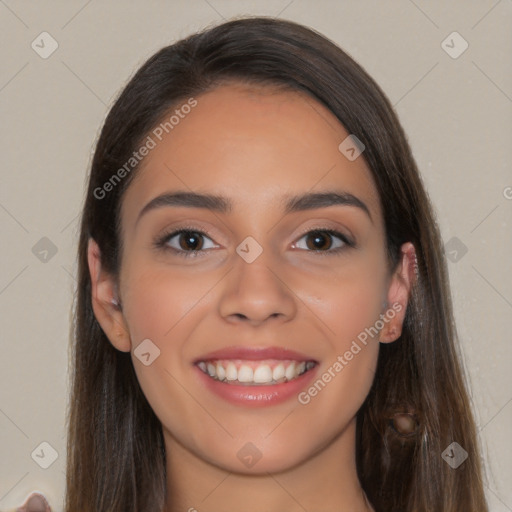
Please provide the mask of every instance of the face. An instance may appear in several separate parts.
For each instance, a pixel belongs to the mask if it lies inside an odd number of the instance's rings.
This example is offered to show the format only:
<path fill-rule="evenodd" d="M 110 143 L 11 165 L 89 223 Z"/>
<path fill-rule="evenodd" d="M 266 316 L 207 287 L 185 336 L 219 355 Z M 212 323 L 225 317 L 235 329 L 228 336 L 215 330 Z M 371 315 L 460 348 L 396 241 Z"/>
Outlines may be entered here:
<path fill-rule="evenodd" d="M 378 193 L 362 155 L 351 162 L 337 147 L 350 135 L 328 109 L 301 93 L 226 85 L 196 97 L 197 104 L 164 136 L 152 136 L 156 143 L 125 193 L 121 209 L 123 250 L 117 291 L 110 276 L 102 274 L 97 248 L 91 243 L 89 254 L 95 314 L 115 347 L 130 353 L 142 390 L 163 426 L 166 444 L 230 471 L 257 473 L 282 471 L 318 454 L 352 423 L 372 384 L 380 342 L 391 342 L 399 336 L 407 299 L 408 282 L 401 265 L 394 274 L 388 268 L 382 210 Z M 118 292 L 123 310 L 109 306 L 109 299 Z M 256 452 L 262 457 L 252 469 L 249 459 Z M 404 249 L 404 260 L 408 272 L 410 254 Z M 215 202 L 198 196 L 215 196 Z"/>

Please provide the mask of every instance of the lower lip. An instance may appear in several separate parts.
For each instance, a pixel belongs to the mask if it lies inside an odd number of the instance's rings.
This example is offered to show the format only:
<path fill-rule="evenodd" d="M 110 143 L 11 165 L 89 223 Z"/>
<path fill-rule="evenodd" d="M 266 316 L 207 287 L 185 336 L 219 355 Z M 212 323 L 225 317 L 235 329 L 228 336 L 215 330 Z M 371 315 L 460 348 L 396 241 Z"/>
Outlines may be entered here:
<path fill-rule="evenodd" d="M 199 368 L 194 365 L 195 370 L 199 373 L 199 377 L 208 389 L 222 398 L 234 404 L 252 407 L 260 407 L 282 403 L 299 394 L 309 383 L 315 375 L 318 365 L 291 381 L 273 385 L 238 385 L 225 383 L 214 379 L 210 377 Z"/>

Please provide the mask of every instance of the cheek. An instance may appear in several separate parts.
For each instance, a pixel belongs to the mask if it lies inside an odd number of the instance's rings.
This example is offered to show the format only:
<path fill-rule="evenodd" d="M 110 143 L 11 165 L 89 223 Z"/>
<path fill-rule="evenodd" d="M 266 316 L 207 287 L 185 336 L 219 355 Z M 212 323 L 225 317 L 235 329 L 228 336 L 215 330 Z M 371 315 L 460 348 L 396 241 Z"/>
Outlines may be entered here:
<path fill-rule="evenodd" d="M 189 368 L 184 357 L 191 334 L 208 305 L 205 296 L 214 283 L 205 276 L 187 277 L 169 268 L 159 269 L 157 265 L 137 265 L 135 261 L 126 265 L 123 286 L 123 312 L 127 322 L 132 343 L 132 359 L 137 378 L 143 392 L 151 407 L 161 422 L 179 438 L 190 436 L 190 424 L 183 418 L 193 418 L 202 413 L 197 404 L 191 397 L 183 385 L 189 377 Z M 144 365 L 133 352 L 140 343 L 148 338 L 159 350 L 158 355 L 148 366 Z"/>
<path fill-rule="evenodd" d="M 311 310 L 323 321 L 327 328 L 325 331 L 332 348 L 338 351 L 342 350 L 362 332 L 374 326 L 383 310 L 387 294 L 385 265 L 374 255 L 367 253 L 345 265 L 340 264 L 339 270 L 334 272 L 327 278 L 313 280 L 309 278 L 303 282 L 301 286 L 310 303 Z"/>
<path fill-rule="evenodd" d="M 304 424 L 307 435 L 315 435 L 315 431 L 321 424 L 326 439 L 336 436 L 340 429 L 354 417 L 364 401 L 373 383 L 379 350 L 378 333 L 374 328 L 382 309 L 382 297 L 380 285 L 375 274 L 353 272 L 337 285 L 330 285 L 324 308 L 317 312 L 329 329 L 329 348 L 325 350 L 325 356 L 322 360 L 315 380 L 299 397 L 299 401 L 304 407 L 304 413 L 308 419 Z"/>
<path fill-rule="evenodd" d="M 344 283 L 340 288 L 335 291 L 337 298 L 332 300 L 333 305 L 332 320 L 334 326 L 333 330 L 337 333 L 340 342 L 355 339 L 364 330 L 373 326 L 378 318 L 383 306 L 383 302 L 382 289 L 379 282 L 376 281 L 375 276 L 363 272 L 361 275 L 354 274 L 348 279 Z"/>
<path fill-rule="evenodd" d="M 132 341 L 135 345 L 143 339 L 147 338 L 154 339 L 157 344 L 162 347 L 168 344 L 171 339 L 177 340 L 176 333 L 180 331 L 181 324 L 188 314 L 202 307 L 204 303 L 201 299 L 207 292 L 211 285 L 206 277 L 184 277 L 183 272 L 178 272 L 168 268 L 162 270 L 155 266 L 147 266 L 147 271 L 141 266 L 136 270 L 127 266 L 126 275 L 130 277 L 124 281 L 123 298 L 123 309 L 129 328 Z"/>
<path fill-rule="evenodd" d="M 311 397 L 316 396 L 321 391 L 322 397 L 312 406 L 315 412 L 325 416 L 324 420 L 328 421 L 329 415 L 354 414 L 364 400 L 372 384 L 379 351 L 378 332 L 381 325 L 380 318 L 387 294 L 385 264 L 378 258 L 379 252 L 368 251 L 349 265 L 340 266 L 340 270 L 328 280 L 317 280 L 313 294 L 314 298 L 310 307 L 317 317 L 321 319 L 329 346 L 325 348 L 323 360 L 319 369 L 319 377 L 322 382 L 316 388 L 311 390 Z M 323 408 L 320 403 L 343 403 L 344 407 L 333 412 Z"/>

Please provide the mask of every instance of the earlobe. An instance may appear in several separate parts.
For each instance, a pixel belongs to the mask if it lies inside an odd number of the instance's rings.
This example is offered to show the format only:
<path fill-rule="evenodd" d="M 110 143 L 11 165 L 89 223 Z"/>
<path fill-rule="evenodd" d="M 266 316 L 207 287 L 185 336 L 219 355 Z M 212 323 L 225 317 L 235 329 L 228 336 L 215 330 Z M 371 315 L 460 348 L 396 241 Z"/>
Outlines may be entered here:
<path fill-rule="evenodd" d="M 128 329 L 121 309 L 121 305 L 117 293 L 117 289 L 116 282 L 113 276 L 102 269 L 101 258 L 101 252 L 97 243 L 90 237 L 88 245 L 88 262 L 91 281 L 91 298 L 94 314 L 102 329 L 114 347 L 123 352 L 128 352 L 132 349 Z"/>
<path fill-rule="evenodd" d="M 416 250 L 412 243 L 408 242 L 401 245 L 401 260 L 395 273 L 393 274 L 388 291 L 386 309 L 384 313 L 385 324 L 379 334 L 379 341 L 383 343 L 389 343 L 395 341 L 401 336 L 403 324 L 411 291 L 417 279 L 417 267 Z"/>

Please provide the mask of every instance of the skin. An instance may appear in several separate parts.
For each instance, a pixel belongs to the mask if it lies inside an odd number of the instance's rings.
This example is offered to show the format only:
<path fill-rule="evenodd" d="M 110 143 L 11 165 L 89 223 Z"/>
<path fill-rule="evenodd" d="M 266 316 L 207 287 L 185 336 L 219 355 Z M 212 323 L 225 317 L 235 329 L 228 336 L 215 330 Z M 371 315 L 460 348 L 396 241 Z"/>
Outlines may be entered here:
<path fill-rule="evenodd" d="M 100 250 L 92 239 L 88 245 L 94 313 L 114 347 L 130 352 L 141 388 L 163 426 L 167 457 L 168 493 L 167 512 L 194 510 L 223 511 L 371 511 L 359 483 L 355 465 L 355 415 L 371 387 L 380 343 L 392 342 L 399 338 L 414 274 L 414 246 L 404 243 L 398 267 L 391 272 L 386 257 L 385 235 L 379 195 L 363 156 L 350 162 L 337 148 L 349 134 L 328 109 L 302 93 L 230 84 L 198 96 L 196 106 L 145 158 L 137 175 L 124 194 L 121 212 L 123 250 L 119 277 L 102 271 Z M 280 346 L 304 353 L 320 363 L 314 370 L 319 378 L 348 349 L 357 336 L 395 305 L 401 309 L 306 406 L 294 399 L 258 409 L 234 405 L 213 394 L 199 382 L 191 361 L 213 350 L 238 345 L 257 347 Z M 167 206 L 151 210 L 136 220 L 143 207 L 157 195 L 178 190 L 224 195 L 234 203 L 230 213 L 217 213 L 207 209 Z M 371 217 L 355 206 L 332 206 L 284 215 L 281 201 L 290 195 L 330 190 L 349 192 L 367 204 Z M 152 245 L 157 236 L 185 227 L 210 233 L 203 241 L 203 256 L 186 258 Z M 328 227 L 354 238 L 357 244 L 338 253 L 331 252 L 343 242 L 326 234 L 323 253 L 315 252 L 310 230 Z M 250 265 L 234 250 L 249 235 L 264 249 L 261 255 Z M 160 356 L 146 367 L 132 352 L 147 337 L 160 349 Z M 251 468 L 244 467 L 236 453 L 250 441 L 261 451 L 261 459 Z M 188 239 L 176 235 L 168 244 L 186 251 Z M 116 297 L 122 302 L 122 310 L 110 302 Z"/>

